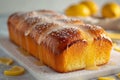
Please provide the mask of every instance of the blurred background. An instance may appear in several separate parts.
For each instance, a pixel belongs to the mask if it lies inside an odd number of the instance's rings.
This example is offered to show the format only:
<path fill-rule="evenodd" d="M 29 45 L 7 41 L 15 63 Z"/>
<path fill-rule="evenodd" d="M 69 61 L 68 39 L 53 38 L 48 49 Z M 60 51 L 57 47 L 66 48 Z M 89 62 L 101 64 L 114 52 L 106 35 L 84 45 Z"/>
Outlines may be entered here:
<path fill-rule="evenodd" d="M 47 9 L 56 11 L 61 13 L 65 13 L 68 16 L 72 16 L 74 17 L 78 15 L 78 16 L 82 16 L 81 17 L 81 20 L 85 22 L 85 23 L 98 25 L 103 27 L 104 29 L 109 30 L 114 30 L 118 32 L 120 32 L 120 0 L 0 0 L 0 34 L 9 32 L 7 30 L 7 25 L 6 23 L 9 16 L 10 15 L 15 12 L 22 11 L 30 11 L 34 10 Z M 90 11 L 86 13 L 86 7 L 90 7 L 94 9 L 95 10 L 96 8 L 95 6 L 96 4 L 99 10 L 97 10 L 95 16 L 90 13 Z M 85 1 L 90 1 L 95 2 L 95 5 L 91 4 L 92 3 L 88 4 L 91 6 L 82 6 L 80 6 L 76 5 L 82 2 L 84 2 Z M 102 8 L 106 3 L 110 3 L 108 2 L 114 2 L 117 4 L 112 3 L 111 6 L 106 6 L 106 8 L 104 9 Z M 102 9 L 106 12 L 104 12 L 102 14 Z M 72 7 L 71 9 L 71 5 L 75 5 Z M 85 16 L 85 18 L 82 18 L 83 17 Z M 88 11 L 88 8 L 87 9 L 87 11 Z M 81 7 L 81 11 L 80 9 Z M 93 12 L 92 10 L 91 12 Z M 100 17 L 99 15 L 100 13 Z M 96 16 L 97 14 L 97 18 Z M 102 16 L 102 20 L 101 18 Z M 120 38 L 120 35 L 119 36 Z"/>
<path fill-rule="evenodd" d="M 74 3 L 80 2 L 81 1 L 85 1 L 83 0 L 0 0 L 0 14 L 10 14 L 17 11 L 28 11 L 32 10 L 45 9 L 56 10 L 54 11 L 62 12 L 70 5 Z M 107 2 L 110 1 L 114 1 L 115 2 L 120 3 L 120 0 L 93 0 L 100 6 L 101 6 Z"/>

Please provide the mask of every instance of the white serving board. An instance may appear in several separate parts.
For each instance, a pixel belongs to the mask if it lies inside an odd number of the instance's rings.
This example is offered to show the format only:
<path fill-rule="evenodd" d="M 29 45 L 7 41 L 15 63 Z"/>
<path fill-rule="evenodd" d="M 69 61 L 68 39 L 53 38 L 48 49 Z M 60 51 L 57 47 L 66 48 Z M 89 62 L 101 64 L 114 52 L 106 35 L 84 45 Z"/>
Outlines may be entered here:
<path fill-rule="evenodd" d="M 30 56 L 25 56 L 20 54 L 22 53 L 18 50 L 18 47 L 11 42 L 8 37 L 1 37 L 0 40 L 0 48 L 1 48 L 10 56 L 15 60 L 21 64 L 23 66 L 38 80 L 85 80 L 92 79 L 97 77 L 102 76 L 113 74 L 120 72 L 120 53 L 113 50 L 112 49 L 111 55 L 111 59 L 109 63 L 103 66 L 100 66 L 102 67 L 98 70 L 82 70 L 66 73 L 58 73 L 53 70 L 50 68 L 44 65 L 45 66 L 39 66 L 34 63 L 36 61 L 37 61 L 34 57 Z"/>

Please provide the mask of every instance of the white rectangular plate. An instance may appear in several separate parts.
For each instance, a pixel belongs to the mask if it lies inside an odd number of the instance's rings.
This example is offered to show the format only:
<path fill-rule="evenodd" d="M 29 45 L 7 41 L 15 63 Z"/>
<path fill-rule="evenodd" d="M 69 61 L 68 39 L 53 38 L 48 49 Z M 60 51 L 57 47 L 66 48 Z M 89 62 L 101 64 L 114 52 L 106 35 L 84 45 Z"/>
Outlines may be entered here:
<path fill-rule="evenodd" d="M 34 57 L 30 56 L 25 56 L 20 53 L 22 52 L 18 50 L 18 47 L 11 42 L 8 37 L 1 37 L 0 40 L 0 48 L 1 48 L 10 56 L 15 60 L 18 62 L 28 70 L 36 79 L 41 80 L 82 80 L 96 78 L 96 77 L 108 75 L 113 74 L 120 72 L 120 53 L 113 50 L 112 50 L 111 54 L 111 58 L 109 63 L 103 66 L 101 66 L 99 70 L 91 70 L 93 71 L 87 70 L 82 70 L 66 73 L 58 73 L 53 70 L 50 68 L 44 65 L 43 66 L 39 66 L 34 63 L 36 61 L 37 61 Z"/>

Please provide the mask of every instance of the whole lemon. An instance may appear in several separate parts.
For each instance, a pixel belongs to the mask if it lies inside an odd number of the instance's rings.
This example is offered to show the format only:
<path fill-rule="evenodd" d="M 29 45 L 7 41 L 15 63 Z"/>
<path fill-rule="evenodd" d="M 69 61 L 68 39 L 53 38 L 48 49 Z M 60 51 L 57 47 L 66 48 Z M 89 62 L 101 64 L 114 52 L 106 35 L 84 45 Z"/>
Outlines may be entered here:
<path fill-rule="evenodd" d="M 65 10 L 65 14 L 68 16 L 82 16 L 83 17 L 90 16 L 90 10 L 88 9 L 89 8 L 82 4 L 78 5 L 80 4 L 74 4 L 70 6 Z"/>
<path fill-rule="evenodd" d="M 109 3 L 105 4 L 102 8 L 102 16 L 106 18 L 119 18 L 120 16 L 120 6 L 116 3 L 110 2 L 112 3 Z"/>
<path fill-rule="evenodd" d="M 98 11 L 98 7 L 96 3 L 92 1 L 84 1 L 80 2 L 80 4 L 84 4 L 85 5 L 90 9 L 91 15 L 95 15 Z"/>

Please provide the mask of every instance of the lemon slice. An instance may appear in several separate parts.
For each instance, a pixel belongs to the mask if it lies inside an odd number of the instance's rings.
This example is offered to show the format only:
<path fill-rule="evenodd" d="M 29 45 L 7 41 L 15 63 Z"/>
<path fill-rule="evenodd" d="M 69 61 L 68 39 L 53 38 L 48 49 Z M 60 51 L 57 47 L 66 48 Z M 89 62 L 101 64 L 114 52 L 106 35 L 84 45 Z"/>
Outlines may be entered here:
<path fill-rule="evenodd" d="M 4 71 L 4 75 L 11 76 L 17 76 L 23 74 L 25 70 L 24 69 L 23 67 L 17 66 L 13 66 L 11 69 L 7 70 Z"/>
<path fill-rule="evenodd" d="M 9 58 L 5 58 L 1 57 L 0 60 L 0 64 L 4 64 L 9 65 L 13 63 L 13 60 Z"/>
<path fill-rule="evenodd" d="M 115 80 L 115 78 L 111 77 L 99 77 L 98 80 Z"/>

